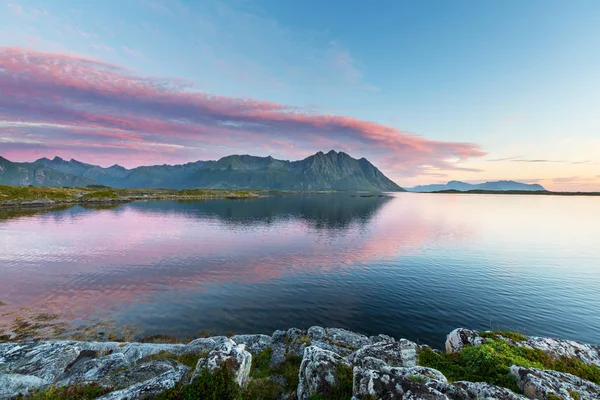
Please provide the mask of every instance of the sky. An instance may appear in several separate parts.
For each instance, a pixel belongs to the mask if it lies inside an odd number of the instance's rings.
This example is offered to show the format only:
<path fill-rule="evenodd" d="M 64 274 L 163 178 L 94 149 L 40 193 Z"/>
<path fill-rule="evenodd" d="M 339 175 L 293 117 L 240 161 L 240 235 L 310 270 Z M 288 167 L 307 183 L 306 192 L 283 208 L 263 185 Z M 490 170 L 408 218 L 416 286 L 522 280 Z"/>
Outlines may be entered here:
<path fill-rule="evenodd" d="M 376 1 L 184 1 L 180 0 L 28 1 L 0 0 L 0 155 L 14 162 L 57 156 L 107 166 L 118 163 L 127 167 L 215 159 L 234 153 L 297 160 L 320 151 L 341 150 L 356 158 L 366 157 L 402 187 L 459 180 L 471 182 L 505 179 L 541 184 L 552 190 L 600 190 L 600 1 L 529 0 L 481 1 L 470 0 Z"/>

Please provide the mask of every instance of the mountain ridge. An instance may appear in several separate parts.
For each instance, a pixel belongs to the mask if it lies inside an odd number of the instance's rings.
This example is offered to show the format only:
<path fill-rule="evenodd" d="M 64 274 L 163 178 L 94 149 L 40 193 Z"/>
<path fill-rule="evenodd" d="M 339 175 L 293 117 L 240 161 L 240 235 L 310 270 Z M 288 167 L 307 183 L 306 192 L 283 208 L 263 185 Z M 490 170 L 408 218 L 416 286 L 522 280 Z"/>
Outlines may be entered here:
<path fill-rule="evenodd" d="M 471 184 L 466 182 L 453 180 L 443 184 L 421 185 L 405 189 L 410 192 L 432 192 L 452 190 L 464 192 L 474 190 L 501 191 L 547 191 L 542 185 L 536 184 L 528 184 L 510 180 L 490 181 L 478 184 Z"/>
<path fill-rule="evenodd" d="M 376 191 L 403 191 L 405 190 L 388 178 L 376 167 L 365 158 L 355 159 L 345 153 L 332 150 L 327 153 L 320 151 L 301 160 L 292 161 L 275 159 L 271 156 L 262 157 L 245 154 L 235 154 L 215 160 L 189 162 L 184 164 L 141 166 L 129 169 L 116 164 L 106 168 L 72 159 L 67 161 L 57 156 L 52 159 L 44 157 L 30 163 L 13 163 L 5 159 L 7 163 L 20 164 L 20 170 L 12 168 L 13 179 L 0 172 L 0 183 L 26 185 L 64 186 L 66 182 L 78 182 L 71 184 L 100 184 L 117 188 L 164 188 L 181 189 L 196 188 L 219 189 L 290 190 L 353 190 Z M 53 171 L 52 175 L 53 179 L 46 179 L 39 182 L 34 179 L 26 179 L 22 176 L 14 178 L 14 175 L 25 174 L 24 167 L 30 175 L 39 170 Z"/>

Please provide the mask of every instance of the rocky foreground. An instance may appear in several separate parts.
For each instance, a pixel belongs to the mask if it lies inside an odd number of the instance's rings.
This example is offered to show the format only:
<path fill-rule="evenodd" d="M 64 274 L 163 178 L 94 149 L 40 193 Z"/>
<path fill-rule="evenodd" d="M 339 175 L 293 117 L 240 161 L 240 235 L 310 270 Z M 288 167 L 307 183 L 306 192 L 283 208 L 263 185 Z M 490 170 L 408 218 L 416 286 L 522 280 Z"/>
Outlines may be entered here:
<path fill-rule="evenodd" d="M 100 400 L 152 398 L 225 398 L 226 394 L 205 396 L 199 391 L 192 397 L 183 395 L 187 388 L 213 374 L 225 371 L 231 379 L 231 385 L 241 391 L 234 398 L 325 399 L 415 399 L 447 400 L 490 399 L 515 400 L 519 399 L 576 400 L 600 399 L 600 385 L 569 373 L 515 365 L 510 366 L 507 376 L 517 385 L 515 390 L 483 382 L 451 381 L 440 371 L 420 364 L 422 352 L 442 354 L 408 340 L 381 335 L 369 337 L 343 329 L 312 327 L 306 331 L 294 328 L 284 331 L 277 331 L 270 335 L 236 335 L 231 337 L 219 336 L 197 339 L 187 344 L 169 344 L 57 341 L 17 343 L 0 343 L 0 399 L 33 395 L 44 399 L 44 391 L 52 392 L 57 399 L 62 388 L 93 387 L 99 390 Z M 502 340 L 514 348 L 531 349 L 532 354 L 547 354 L 553 359 L 567 360 L 565 365 L 585 366 L 588 374 L 600 370 L 600 347 L 571 341 L 476 331 L 456 329 L 447 336 L 445 355 L 455 354 L 487 344 L 491 340 Z M 197 384 L 195 390 L 212 390 Z"/>

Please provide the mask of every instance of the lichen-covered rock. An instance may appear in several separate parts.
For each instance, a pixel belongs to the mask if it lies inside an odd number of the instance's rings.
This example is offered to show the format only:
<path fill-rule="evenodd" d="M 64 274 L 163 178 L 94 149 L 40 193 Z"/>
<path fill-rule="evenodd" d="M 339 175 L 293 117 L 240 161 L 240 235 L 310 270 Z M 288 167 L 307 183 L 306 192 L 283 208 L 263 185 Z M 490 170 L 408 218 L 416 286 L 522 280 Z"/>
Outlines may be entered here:
<path fill-rule="evenodd" d="M 338 373 L 340 367 L 351 368 L 351 364 L 339 355 L 337 353 L 314 346 L 310 346 L 305 349 L 299 373 L 299 382 L 297 392 L 298 400 L 305 400 L 312 395 L 329 393 L 330 388 L 340 384 Z"/>
<path fill-rule="evenodd" d="M 177 363 L 174 367 L 158 375 L 155 375 L 146 380 L 128 387 L 124 389 L 112 392 L 97 399 L 100 400 L 131 400 L 143 398 L 152 398 L 157 394 L 163 391 L 174 387 L 177 383 L 181 381 L 189 369 L 181 364 Z"/>
<path fill-rule="evenodd" d="M 387 343 L 391 343 L 395 341 L 396 340 L 392 337 L 387 335 L 381 334 L 374 336 L 370 336 L 369 338 L 372 343 L 383 343 L 381 342 Z"/>
<path fill-rule="evenodd" d="M 201 355 L 207 351 L 197 345 L 193 346 L 181 344 L 161 344 L 139 343 L 128 343 L 115 350 L 117 352 L 123 353 L 129 363 L 135 363 L 147 357 L 160 353 L 171 353 L 176 355 L 193 354 Z"/>
<path fill-rule="evenodd" d="M 0 373 L 0 399 L 9 399 L 21 395 L 25 396 L 36 390 L 37 390 L 43 387 L 48 383 L 46 381 L 36 376 L 16 374 L 4 374 Z"/>
<path fill-rule="evenodd" d="M 4 351 L 0 357 L 4 362 L 0 365 L 0 373 L 5 373 L 27 375 L 35 376 L 42 379 L 49 384 L 54 383 L 59 376 L 65 371 L 65 369 L 77 359 L 81 351 L 81 349 L 77 342 L 69 341 L 55 341 L 53 342 L 35 342 L 23 343 L 11 347 Z"/>
<path fill-rule="evenodd" d="M 252 356 L 245 348 L 244 344 L 237 344 L 229 338 L 229 342 L 224 342 L 217 348 L 213 350 L 204 358 L 199 359 L 195 370 L 192 377 L 192 381 L 205 369 L 213 371 L 224 365 L 232 371 L 236 382 L 241 387 L 245 387 L 248 383 L 252 360 Z"/>
<path fill-rule="evenodd" d="M 600 346 L 597 346 L 573 341 L 550 338 L 534 337 L 530 336 L 523 342 L 515 343 L 518 345 L 535 349 L 538 349 L 550 354 L 558 356 L 564 356 L 572 358 L 576 358 L 589 365 L 595 365 L 600 367 Z"/>
<path fill-rule="evenodd" d="M 96 353 L 88 350 L 82 351 L 78 360 L 71 366 L 66 369 L 64 373 L 60 376 L 56 386 L 67 386 L 92 382 L 97 382 L 108 376 L 115 371 L 130 366 L 123 353 L 115 353 L 105 356 L 96 358 Z M 95 354 L 88 354 L 85 358 L 86 352 L 90 352 Z"/>
<path fill-rule="evenodd" d="M 354 369 L 353 398 L 358 400 L 369 399 L 394 399 L 411 400 L 415 399 L 442 400 L 451 400 L 445 393 L 444 395 L 444 390 L 448 390 L 447 379 L 438 371 L 433 369 L 422 367 L 401 368 L 387 366 L 378 370 L 367 369 L 356 366 Z"/>
<path fill-rule="evenodd" d="M 305 349 L 310 342 L 306 333 L 306 332 L 297 328 L 291 328 L 286 331 L 276 330 L 271 337 L 271 345 L 272 353 L 270 365 L 271 368 L 275 368 L 280 365 L 290 356 L 302 357 Z"/>
<path fill-rule="evenodd" d="M 533 368 L 528 368 L 516 366 L 512 366 L 510 372 L 517 379 L 517 383 L 524 395 L 532 399 L 548 399 L 549 397 L 560 398 L 564 400 L 585 400 L 600 399 L 600 386 L 592 382 L 584 380 L 574 375 L 550 370 L 541 370 Z"/>
<path fill-rule="evenodd" d="M 461 398 L 456 395 L 457 391 L 451 389 L 456 388 L 464 390 L 471 399 L 516 400 L 527 400 L 527 398 L 521 395 L 517 394 L 506 388 L 496 386 L 483 382 L 470 382 L 460 381 L 452 384 L 450 390 L 445 391 L 445 394 L 452 399 Z"/>
<path fill-rule="evenodd" d="M 346 356 L 366 345 L 373 343 L 371 341 L 367 336 L 343 329 L 339 328 L 325 328 L 314 326 L 308 329 L 308 336 L 311 342 L 311 345 L 327 350 L 332 351 L 342 356 Z"/>
<path fill-rule="evenodd" d="M 248 351 L 255 354 L 259 353 L 267 348 L 271 346 L 272 339 L 271 336 L 260 334 L 254 334 L 250 335 L 235 335 L 230 338 L 237 344 L 245 344 Z"/>
<path fill-rule="evenodd" d="M 417 344 L 408 340 L 402 339 L 401 340 L 389 343 L 383 342 L 367 345 L 361 348 L 355 352 L 349 355 L 346 359 L 356 365 L 364 367 L 363 362 L 364 358 L 375 358 L 384 361 L 387 365 L 395 367 L 412 367 L 416 366 L 417 358 Z"/>
<path fill-rule="evenodd" d="M 168 359 L 159 359 L 111 371 L 112 373 L 107 374 L 98 380 L 101 385 L 105 387 L 128 387 L 151 379 L 167 372 L 180 370 L 181 369 L 189 370 L 190 369 L 174 360 Z"/>
<path fill-rule="evenodd" d="M 470 345 L 474 346 L 481 345 L 485 340 L 479 335 L 479 331 L 465 329 L 463 328 L 458 328 L 449 333 L 445 343 L 446 353 L 452 353 L 461 351 L 464 347 Z"/>

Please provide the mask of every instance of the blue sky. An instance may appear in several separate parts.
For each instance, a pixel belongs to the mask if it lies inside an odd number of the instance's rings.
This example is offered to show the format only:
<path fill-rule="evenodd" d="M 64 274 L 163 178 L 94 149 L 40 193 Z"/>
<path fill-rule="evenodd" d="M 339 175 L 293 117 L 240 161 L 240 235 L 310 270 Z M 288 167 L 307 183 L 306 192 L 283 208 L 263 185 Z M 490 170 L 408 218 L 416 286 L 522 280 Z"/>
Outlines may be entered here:
<path fill-rule="evenodd" d="M 332 147 L 358 157 L 366 156 L 401 185 L 443 182 L 452 179 L 475 181 L 510 179 L 537 182 L 554 189 L 600 190 L 600 1 L 378 1 L 374 2 L 326 1 L 127 1 L 123 2 L 105 1 L 0 1 L 0 46 L 13 48 L 0 63 L 19 58 L 14 70 L 5 69 L 4 78 L 47 85 L 50 75 L 41 76 L 59 63 L 62 73 L 70 69 L 65 57 L 87 58 L 124 69 L 118 80 L 125 76 L 178 92 L 220 95 L 219 104 L 234 102 L 245 118 L 228 116 L 206 126 L 186 113 L 185 124 L 196 124 L 186 137 L 176 138 L 167 124 L 164 133 L 140 131 L 140 127 L 103 125 L 95 118 L 93 126 L 75 117 L 53 116 L 0 103 L 0 145 L 6 158 L 20 160 L 56 155 L 75 158 L 94 139 L 94 151 L 86 151 L 84 161 L 109 164 L 126 156 L 130 164 L 190 161 L 244 153 L 294 159 Z M 97 103 L 97 96 L 77 97 L 65 90 L 60 101 L 78 110 L 90 107 L 94 112 L 140 119 L 152 116 L 137 103 Z M 242 98 L 281 104 L 307 116 L 331 115 L 355 118 L 349 127 L 347 120 L 288 119 L 288 114 L 256 118 L 256 107 L 246 111 Z M 160 118 L 165 124 L 181 123 L 182 114 L 164 111 L 182 105 L 169 99 Z M 95 68 L 78 71 L 77 78 L 89 83 L 100 73 Z M 23 63 L 32 63 L 31 51 L 38 55 L 33 75 L 23 76 Z M 73 127 L 94 129 L 93 138 Z M 212 97 L 203 97 L 202 107 L 211 107 Z M 5 82 L 4 95 L 13 95 Z M 209 127 L 231 127 L 223 132 Z"/>

